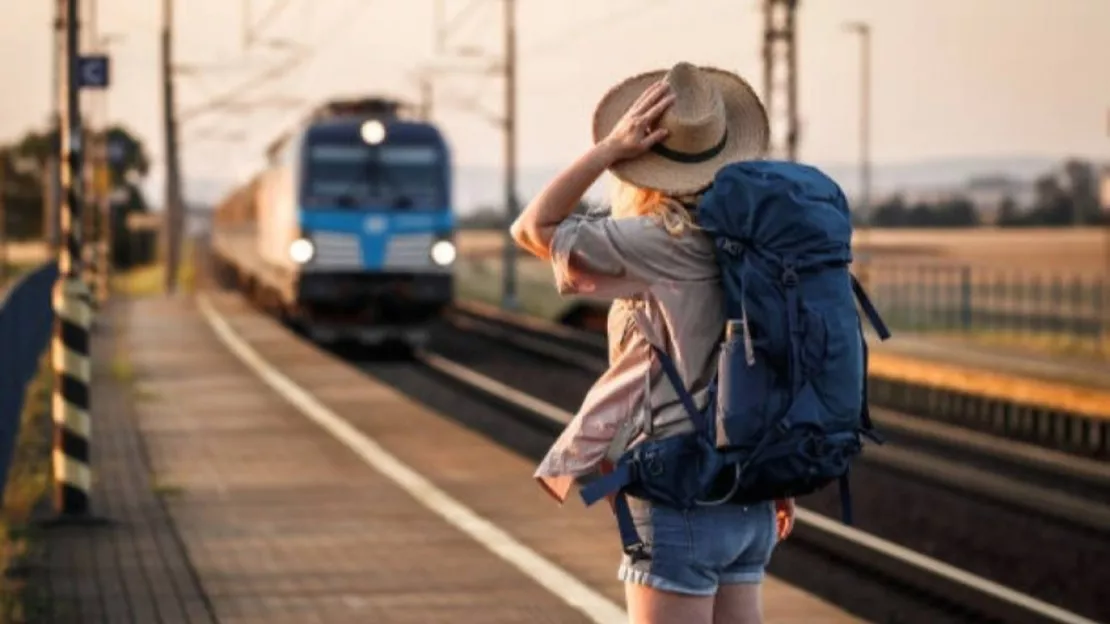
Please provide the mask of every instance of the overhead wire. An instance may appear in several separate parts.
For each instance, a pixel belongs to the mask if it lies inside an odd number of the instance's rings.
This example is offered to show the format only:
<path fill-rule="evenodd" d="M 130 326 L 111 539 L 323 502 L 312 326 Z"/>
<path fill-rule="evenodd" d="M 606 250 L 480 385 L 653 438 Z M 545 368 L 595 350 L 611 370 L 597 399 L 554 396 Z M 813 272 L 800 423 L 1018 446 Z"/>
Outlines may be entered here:
<path fill-rule="evenodd" d="M 280 15 L 282 11 L 290 5 L 291 0 L 275 0 L 270 6 L 268 11 L 253 25 L 248 25 L 248 36 L 252 41 L 258 33 L 263 31 L 268 23 Z"/>
<path fill-rule="evenodd" d="M 554 36 L 522 49 L 520 55 L 534 58 L 555 50 L 565 50 L 568 43 L 599 32 L 606 32 L 598 26 L 616 23 L 624 24 L 628 22 L 627 18 L 641 16 L 669 4 L 671 0 L 655 0 L 649 4 L 644 0 L 631 0 L 629 3 L 596 17 L 581 20 Z M 493 115 L 480 104 L 481 97 L 488 91 L 480 85 L 469 97 L 455 96 L 450 103 L 465 110 L 479 113 L 498 123 L 497 115 Z"/>
<path fill-rule="evenodd" d="M 458 28 L 465 22 L 466 18 L 471 17 L 477 13 L 474 9 L 488 4 L 487 0 L 471 0 L 462 10 L 458 12 L 448 21 L 443 25 L 441 30 L 437 35 L 446 39 L 446 35 L 454 29 Z"/>
<path fill-rule="evenodd" d="M 242 96 L 283 77 L 307 62 L 341 38 L 335 35 L 355 22 L 354 18 L 372 2 L 364 0 L 354 0 L 346 11 L 341 13 L 331 28 L 324 31 L 326 39 L 308 45 L 258 74 L 213 98 L 180 112 L 179 119 L 182 123 L 210 112 L 233 106 Z"/>
<path fill-rule="evenodd" d="M 634 0 L 628 4 L 595 18 L 584 20 L 566 29 L 557 35 L 541 41 L 533 45 L 524 47 L 521 51 L 522 56 L 529 56 L 536 57 L 566 46 L 569 43 L 584 37 L 607 31 L 598 26 L 605 24 L 627 24 L 625 18 L 641 16 L 669 4 L 672 0 L 655 0 L 649 4 L 644 0 Z"/>
<path fill-rule="evenodd" d="M 225 110 L 244 104 L 241 108 L 254 108 L 264 104 L 267 97 L 281 99 L 290 102 L 299 98 L 277 93 L 257 96 L 255 106 L 240 101 L 241 97 L 276 80 L 286 78 L 291 71 L 308 65 L 310 61 L 320 58 L 321 54 L 341 40 L 346 31 L 358 23 L 358 17 L 372 4 L 372 0 L 353 0 L 320 32 L 314 43 L 306 45 L 302 54 L 295 63 L 288 67 L 282 66 L 276 67 L 226 93 L 217 101 L 205 103 L 208 105 L 217 104 Z M 297 107 L 297 111 L 276 125 L 283 126 L 289 123 L 290 118 L 295 119 L 300 117 L 315 104 L 308 102 Z M 246 145 L 256 144 L 257 138 L 244 138 L 240 143 Z M 294 103 L 300 104 L 303 100 Z"/>

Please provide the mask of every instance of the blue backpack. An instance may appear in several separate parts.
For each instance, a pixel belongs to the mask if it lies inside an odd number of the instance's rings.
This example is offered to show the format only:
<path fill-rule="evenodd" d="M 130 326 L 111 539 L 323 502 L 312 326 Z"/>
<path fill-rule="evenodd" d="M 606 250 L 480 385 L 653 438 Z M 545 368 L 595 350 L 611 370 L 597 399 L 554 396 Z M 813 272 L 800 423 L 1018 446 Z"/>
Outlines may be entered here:
<path fill-rule="evenodd" d="M 697 207 L 696 220 L 715 242 L 728 322 L 705 409 L 698 409 L 664 346 L 651 339 L 640 309 L 636 319 L 651 343 L 653 352 L 695 426 L 693 432 L 640 443 L 625 451 L 615 463 L 614 471 L 585 485 L 580 492 L 586 506 L 615 493 L 615 512 L 625 552 L 634 559 L 650 557 L 635 529 L 626 496 L 633 496 L 680 509 L 734 503 L 743 504 L 806 495 L 839 480 L 844 523 L 851 524 L 848 463 L 862 451 L 862 435 L 881 443 L 872 426 L 867 403 L 867 347 L 856 301 L 883 341 L 891 335 L 858 282 L 850 273 L 852 228 L 847 200 L 838 184 L 813 167 L 790 162 L 758 161 L 731 164 L 720 170 Z"/>

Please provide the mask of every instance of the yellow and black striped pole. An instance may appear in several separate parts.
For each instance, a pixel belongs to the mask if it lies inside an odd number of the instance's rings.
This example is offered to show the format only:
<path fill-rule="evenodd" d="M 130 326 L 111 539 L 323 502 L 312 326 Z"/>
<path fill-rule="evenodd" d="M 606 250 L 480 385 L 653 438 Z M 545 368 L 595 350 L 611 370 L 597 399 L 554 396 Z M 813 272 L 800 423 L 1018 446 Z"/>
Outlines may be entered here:
<path fill-rule="evenodd" d="M 83 139 L 79 104 L 78 59 L 78 0 L 66 0 L 65 68 L 67 87 L 65 94 L 65 122 L 60 129 L 62 208 L 60 212 L 61 240 L 59 247 L 59 278 L 53 293 L 55 321 L 51 352 L 55 380 L 52 407 L 54 423 L 53 459 L 56 511 L 63 517 L 81 517 L 89 514 L 91 478 L 89 445 L 90 423 L 90 325 L 92 316 L 87 285 L 82 274 Z"/>

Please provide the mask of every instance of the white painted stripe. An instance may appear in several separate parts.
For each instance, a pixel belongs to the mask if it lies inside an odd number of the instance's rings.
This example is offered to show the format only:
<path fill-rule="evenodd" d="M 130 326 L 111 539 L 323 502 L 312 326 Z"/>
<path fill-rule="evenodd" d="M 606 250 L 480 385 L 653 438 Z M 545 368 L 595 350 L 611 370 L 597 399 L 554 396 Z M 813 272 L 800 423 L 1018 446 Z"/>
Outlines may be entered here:
<path fill-rule="evenodd" d="M 91 325 L 93 314 L 92 309 L 87 300 L 89 293 L 83 280 L 78 278 L 60 280 L 52 291 L 52 302 L 57 315 L 78 326 L 86 329 Z"/>
<path fill-rule="evenodd" d="M 55 394 L 52 400 L 53 412 L 53 420 L 56 424 L 64 427 L 80 437 L 87 439 L 91 437 L 91 419 L 89 413 L 64 400 L 60 392 Z"/>
<path fill-rule="evenodd" d="M 68 484 L 77 489 L 84 492 L 91 492 L 92 476 L 90 467 L 86 464 L 80 462 L 75 459 L 64 454 L 59 448 L 52 452 L 52 461 L 56 480 L 62 483 Z"/>
<path fill-rule="evenodd" d="M 51 345 L 51 355 L 53 363 L 62 365 L 61 371 L 55 372 L 64 372 L 88 386 L 91 379 L 91 361 L 87 354 L 80 354 L 68 348 L 59 340 L 54 340 Z"/>
<path fill-rule="evenodd" d="M 554 594 L 598 624 L 627 624 L 627 615 L 619 606 L 583 583 L 561 568 L 519 542 L 506 532 L 451 497 L 320 402 L 316 398 L 273 367 L 236 334 L 204 295 L 200 294 L 197 301 L 202 314 L 221 342 L 271 388 L 297 408 L 302 414 L 322 427 L 375 469 L 392 480 L 415 499 Z"/>
<path fill-rule="evenodd" d="M 442 373 L 489 393 L 504 398 L 520 407 L 563 425 L 569 424 L 573 415 L 561 409 L 479 373 L 475 372 L 445 358 L 429 353 L 423 353 L 419 356 L 425 363 Z"/>
<path fill-rule="evenodd" d="M 1021 607 L 1048 619 L 1069 624 L 1099 624 L 1094 621 L 1009 588 L 881 538 L 843 525 L 829 518 L 799 507 L 796 511 L 796 520 L 871 550 L 878 551 L 980 592 Z"/>

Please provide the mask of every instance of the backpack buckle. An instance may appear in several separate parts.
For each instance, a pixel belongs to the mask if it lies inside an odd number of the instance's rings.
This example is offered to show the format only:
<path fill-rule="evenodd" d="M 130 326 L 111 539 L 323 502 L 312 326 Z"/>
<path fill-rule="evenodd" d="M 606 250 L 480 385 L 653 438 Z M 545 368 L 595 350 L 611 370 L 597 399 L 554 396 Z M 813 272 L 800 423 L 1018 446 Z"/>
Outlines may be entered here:
<path fill-rule="evenodd" d="M 630 563 L 635 563 L 642 560 L 651 560 L 651 556 L 648 552 L 646 545 L 641 541 L 639 541 L 634 544 L 627 546 L 624 550 L 625 554 L 630 558 Z"/>
<path fill-rule="evenodd" d="M 781 280 L 784 285 L 788 287 L 795 287 L 798 283 L 798 274 L 793 266 L 788 266 L 784 268 L 781 276 Z"/>
<path fill-rule="evenodd" d="M 721 236 L 716 239 L 716 247 L 721 251 L 731 256 L 738 257 L 742 255 L 746 247 L 742 241 L 728 237 Z"/>

